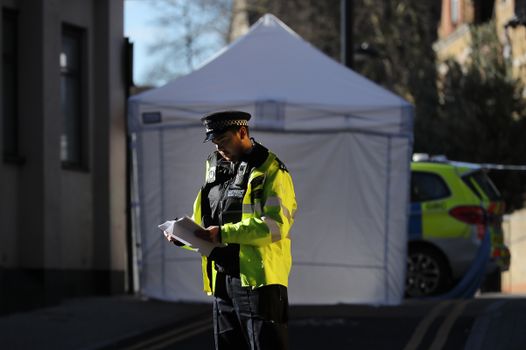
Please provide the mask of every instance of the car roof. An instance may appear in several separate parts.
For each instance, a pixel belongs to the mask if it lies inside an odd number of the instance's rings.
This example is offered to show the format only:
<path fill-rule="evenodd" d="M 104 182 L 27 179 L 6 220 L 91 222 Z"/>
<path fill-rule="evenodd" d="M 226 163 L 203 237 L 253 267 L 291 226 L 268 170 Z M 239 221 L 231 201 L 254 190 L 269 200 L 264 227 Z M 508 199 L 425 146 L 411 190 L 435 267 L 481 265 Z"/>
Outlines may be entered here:
<path fill-rule="evenodd" d="M 448 169 L 456 169 L 461 175 L 482 169 L 482 168 L 479 164 L 473 163 L 454 161 L 413 161 L 411 168 L 414 170 L 421 170 L 438 171 Z"/>

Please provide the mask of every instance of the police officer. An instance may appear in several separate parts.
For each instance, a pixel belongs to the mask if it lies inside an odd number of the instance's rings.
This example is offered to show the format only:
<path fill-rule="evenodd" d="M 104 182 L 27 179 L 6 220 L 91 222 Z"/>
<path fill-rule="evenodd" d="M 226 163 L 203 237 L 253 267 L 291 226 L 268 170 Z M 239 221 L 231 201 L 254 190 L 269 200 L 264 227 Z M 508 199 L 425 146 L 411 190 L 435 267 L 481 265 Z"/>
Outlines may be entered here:
<path fill-rule="evenodd" d="M 194 233 L 207 241 L 224 243 L 225 247 L 215 248 L 209 256 L 202 259 L 204 290 L 214 296 L 214 336 L 216 349 L 288 349 L 288 308 L 287 285 L 292 261 L 289 231 L 293 223 L 296 203 L 292 179 L 286 167 L 272 152 L 249 137 L 248 121 L 251 115 L 241 111 L 221 111 L 203 117 L 202 121 L 206 129 L 205 142 L 212 141 L 217 149 L 206 160 L 206 180 L 195 200 L 193 219 L 207 229 Z"/>

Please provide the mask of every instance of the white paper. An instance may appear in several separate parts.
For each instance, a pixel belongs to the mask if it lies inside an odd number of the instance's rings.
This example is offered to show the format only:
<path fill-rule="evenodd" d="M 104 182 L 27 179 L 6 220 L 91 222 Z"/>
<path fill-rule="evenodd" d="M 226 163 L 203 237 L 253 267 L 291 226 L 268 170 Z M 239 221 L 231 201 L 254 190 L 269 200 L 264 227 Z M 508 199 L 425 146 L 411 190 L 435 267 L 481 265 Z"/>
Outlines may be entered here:
<path fill-rule="evenodd" d="M 157 226 L 165 233 L 173 237 L 179 241 L 193 248 L 202 255 L 209 256 L 212 250 L 217 247 L 223 247 L 224 244 L 210 242 L 195 236 L 194 232 L 197 230 L 203 230 L 204 228 L 185 215 L 182 219 L 167 221 Z"/>

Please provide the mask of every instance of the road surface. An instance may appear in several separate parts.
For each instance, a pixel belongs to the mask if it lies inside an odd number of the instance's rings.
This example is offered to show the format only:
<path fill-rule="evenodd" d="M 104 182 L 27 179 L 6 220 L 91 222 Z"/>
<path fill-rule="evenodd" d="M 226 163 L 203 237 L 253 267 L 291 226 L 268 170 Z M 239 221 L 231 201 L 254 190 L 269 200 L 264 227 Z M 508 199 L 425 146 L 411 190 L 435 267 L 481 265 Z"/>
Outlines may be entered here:
<path fill-rule="evenodd" d="M 335 305 L 327 306 L 291 306 L 291 318 L 289 324 L 291 349 L 362 349 L 417 350 L 462 349 L 471 350 L 526 349 L 526 298 L 508 296 L 497 294 L 466 300 L 445 300 L 407 301 L 398 306 Z M 178 350 L 213 349 L 213 338 L 211 317 L 207 316 L 199 319 L 189 320 L 178 327 L 130 340 L 116 347 L 123 349 Z"/>

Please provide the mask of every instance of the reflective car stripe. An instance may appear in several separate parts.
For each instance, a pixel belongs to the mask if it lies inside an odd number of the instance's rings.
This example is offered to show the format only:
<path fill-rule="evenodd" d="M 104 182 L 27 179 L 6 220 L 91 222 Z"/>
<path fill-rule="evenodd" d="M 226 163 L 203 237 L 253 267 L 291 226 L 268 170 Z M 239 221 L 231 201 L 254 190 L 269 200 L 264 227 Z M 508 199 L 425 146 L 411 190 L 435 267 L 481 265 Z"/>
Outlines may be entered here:
<path fill-rule="evenodd" d="M 410 214 L 408 234 L 408 239 L 411 240 L 421 239 L 423 234 L 422 223 L 422 212 L 421 203 L 415 202 L 411 203 Z"/>

